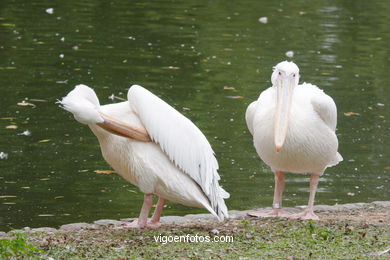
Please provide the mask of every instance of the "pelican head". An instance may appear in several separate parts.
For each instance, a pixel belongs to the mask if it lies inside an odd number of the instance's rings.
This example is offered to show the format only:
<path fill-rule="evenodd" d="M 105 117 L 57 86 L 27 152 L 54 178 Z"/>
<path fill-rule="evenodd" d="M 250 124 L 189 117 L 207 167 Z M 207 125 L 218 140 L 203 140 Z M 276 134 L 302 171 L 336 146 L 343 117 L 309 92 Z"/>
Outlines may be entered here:
<path fill-rule="evenodd" d="M 72 113 L 77 121 L 84 124 L 91 124 L 102 123 L 104 120 L 99 112 L 100 104 L 95 92 L 90 88 L 84 85 L 80 84 L 75 87 L 70 93 L 59 102 L 64 109 Z"/>
<path fill-rule="evenodd" d="M 271 79 L 273 85 L 276 89 L 277 93 L 276 108 L 275 112 L 274 137 L 276 152 L 280 152 L 284 143 L 286 136 L 287 132 L 292 100 L 293 92 L 294 88 L 298 85 L 299 79 L 299 69 L 297 65 L 292 62 L 284 61 L 279 63 L 275 66 L 272 74 Z"/>

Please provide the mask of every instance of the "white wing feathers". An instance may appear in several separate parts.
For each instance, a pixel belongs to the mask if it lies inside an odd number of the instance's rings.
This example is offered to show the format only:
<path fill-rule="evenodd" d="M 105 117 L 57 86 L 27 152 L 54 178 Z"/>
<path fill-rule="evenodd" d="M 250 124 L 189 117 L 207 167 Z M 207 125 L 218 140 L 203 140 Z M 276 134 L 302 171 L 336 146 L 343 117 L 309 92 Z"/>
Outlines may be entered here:
<path fill-rule="evenodd" d="M 312 104 L 314 109 L 320 117 L 325 123 L 327 125 L 334 131 L 336 130 L 337 120 L 337 109 L 335 104 L 332 98 L 321 91 L 322 93 L 315 95 L 312 96 L 311 101 Z"/>
<path fill-rule="evenodd" d="M 188 119 L 164 101 L 142 87 L 134 84 L 128 91 L 128 100 L 133 110 L 137 113 L 143 124 L 153 141 L 159 144 L 162 149 L 168 156 L 173 163 L 187 174 L 198 184 L 209 199 L 211 205 L 217 215 L 221 219 L 228 216 L 227 210 L 224 199 L 229 197 L 229 194 L 220 187 L 218 183 L 220 179 L 218 172 L 218 164 L 213 151 L 208 141 L 201 131 Z"/>

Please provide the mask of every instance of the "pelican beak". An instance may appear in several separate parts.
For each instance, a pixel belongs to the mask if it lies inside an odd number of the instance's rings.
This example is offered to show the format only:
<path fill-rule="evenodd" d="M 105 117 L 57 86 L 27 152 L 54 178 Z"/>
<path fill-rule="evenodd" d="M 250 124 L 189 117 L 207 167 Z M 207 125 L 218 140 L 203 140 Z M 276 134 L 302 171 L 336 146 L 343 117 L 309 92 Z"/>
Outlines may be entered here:
<path fill-rule="evenodd" d="M 102 123 L 98 123 L 97 125 L 110 132 L 116 135 L 137 140 L 140 141 L 146 142 L 150 142 L 152 141 L 146 130 L 147 129 L 139 129 L 119 121 L 111 117 L 100 112 L 101 117 L 105 120 Z"/>
<path fill-rule="evenodd" d="M 274 134 L 274 139 L 276 150 L 276 152 L 280 152 L 283 146 L 286 136 L 287 132 L 292 100 L 293 90 L 296 83 L 295 82 L 294 78 L 280 77 L 277 81 L 277 100 L 275 117 Z"/>

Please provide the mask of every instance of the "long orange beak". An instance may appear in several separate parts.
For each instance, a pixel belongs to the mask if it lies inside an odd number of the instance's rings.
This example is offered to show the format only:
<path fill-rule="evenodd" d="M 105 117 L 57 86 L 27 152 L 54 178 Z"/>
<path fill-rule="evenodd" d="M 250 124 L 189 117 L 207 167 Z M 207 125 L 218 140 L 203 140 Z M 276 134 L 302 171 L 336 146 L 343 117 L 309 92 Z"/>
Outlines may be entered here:
<path fill-rule="evenodd" d="M 150 142 L 152 141 L 146 130 L 147 129 L 140 129 L 119 121 L 107 115 L 100 112 L 101 115 L 104 120 L 104 122 L 102 123 L 98 123 L 97 125 L 110 132 L 117 135 L 145 142 Z"/>
<path fill-rule="evenodd" d="M 295 84 L 294 78 L 279 78 L 276 83 L 277 93 L 277 100 L 275 116 L 274 133 L 274 139 L 276 150 L 276 152 L 280 152 L 284 144 L 287 133 L 288 126 L 290 115 L 293 91 Z"/>

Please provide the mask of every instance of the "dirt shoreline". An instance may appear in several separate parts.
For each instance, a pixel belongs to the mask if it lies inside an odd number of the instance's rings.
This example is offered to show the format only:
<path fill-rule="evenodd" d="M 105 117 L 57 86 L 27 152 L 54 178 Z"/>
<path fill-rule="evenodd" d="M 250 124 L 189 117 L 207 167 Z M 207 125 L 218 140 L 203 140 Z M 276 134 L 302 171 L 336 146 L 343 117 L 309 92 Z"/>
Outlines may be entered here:
<path fill-rule="evenodd" d="M 320 222 L 344 221 L 361 224 L 368 224 L 381 226 L 383 225 L 387 226 L 390 225 L 390 201 L 376 201 L 369 203 L 354 203 L 335 205 L 319 205 L 315 206 L 315 211 L 320 218 Z M 239 211 L 237 210 L 231 210 L 229 219 L 223 222 L 219 222 L 210 214 L 191 214 L 183 216 L 163 216 L 161 219 L 162 229 L 181 226 L 183 227 L 200 226 L 204 229 L 207 228 L 217 228 L 222 226 L 226 227 L 226 223 L 234 222 L 238 220 L 252 219 L 246 215 L 250 210 Z M 112 227 L 116 228 L 133 219 L 111 220 L 113 219 L 103 219 L 88 223 L 72 223 L 63 225 L 58 228 L 48 227 L 33 228 L 27 227 L 20 229 L 12 230 L 8 232 L 0 232 L 0 238 L 17 232 L 24 233 L 44 232 L 45 233 L 70 232 L 76 232 L 84 230 L 98 230 L 103 228 Z M 301 211 L 303 207 L 299 206 L 294 208 L 286 208 L 287 211 L 293 212 L 297 212 Z"/>

